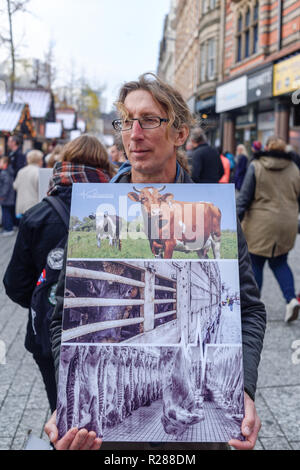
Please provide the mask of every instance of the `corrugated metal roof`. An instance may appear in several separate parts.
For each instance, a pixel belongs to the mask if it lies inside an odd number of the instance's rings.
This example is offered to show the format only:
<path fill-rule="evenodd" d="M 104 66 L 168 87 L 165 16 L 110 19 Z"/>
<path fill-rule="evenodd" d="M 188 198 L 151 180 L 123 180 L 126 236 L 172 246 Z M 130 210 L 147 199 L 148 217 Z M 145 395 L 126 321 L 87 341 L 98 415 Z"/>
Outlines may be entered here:
<path fill-rule="evenodd" d="M 45 137 L 48 138 L 60 138 L 62 134 L 62 123 L 60 122 L 47 122 L 46 124 Z"/>
<path fill-rule="evenodd" d="M 5 104 L 0 104 L 0 131 L 2 131 L 13 132 L 15 129 L 21 117 L 22 111 L 24 107 L 24 104 L 14 103 L 7 103 Z"/>
<path fill-rule="evenodd" d="M 51 103 L 51 96 L 50 92 L 46 90 L 34 89 L 25 89 L 19 88 L 21 89 L 15 89 L 14 96 L 14 103 L 26 103 L 29 105 L 30 113 L 32 118 L 45 118 L 49 110 Z"/>

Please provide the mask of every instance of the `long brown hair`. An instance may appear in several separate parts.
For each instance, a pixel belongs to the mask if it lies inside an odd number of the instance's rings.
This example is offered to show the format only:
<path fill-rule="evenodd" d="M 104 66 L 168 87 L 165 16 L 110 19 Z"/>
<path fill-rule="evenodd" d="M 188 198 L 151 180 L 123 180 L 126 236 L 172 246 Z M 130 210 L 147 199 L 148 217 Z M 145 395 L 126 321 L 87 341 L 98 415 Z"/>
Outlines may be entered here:
<path fill-rule="evenodd" d="M 108 154 L 103 144 L 95 137 L 87 134 L 84 134 L 80 136 L 64 145 L 61 154 L 61 161 L 70 162 L 89 166 L 101 169 L 108 174 L 111 179 L 114 175 L 115 171 L 112 165 L 109 161 Z"/>
<path fill-rule="evenodd" d="M 149 92 L 153 98 L 166 112 L 169 121 L 167 125 L 167 132 L 172 127 L 179 130 L 183 125 L 187 126 L 189 130 L 194 126 L 196 122 L 191 113 L 188 106 L 180 93 L 174 88 L 162 80 L 156 75 L 152 73 L 144 73 L 139 77 L 137 81 L 126 82 L 120 89 L 118 98 L 115 104 L 119 112 L 123 117 L 127 118 L 127 111 L 124 105 L 125 99 L 130 92 L 138 90 L 144 90 Z M 183 148 L 177 148 L 177 160 L 188 172 L 188 167 L 187 160 L 184 155 L 185 153 Z"/>

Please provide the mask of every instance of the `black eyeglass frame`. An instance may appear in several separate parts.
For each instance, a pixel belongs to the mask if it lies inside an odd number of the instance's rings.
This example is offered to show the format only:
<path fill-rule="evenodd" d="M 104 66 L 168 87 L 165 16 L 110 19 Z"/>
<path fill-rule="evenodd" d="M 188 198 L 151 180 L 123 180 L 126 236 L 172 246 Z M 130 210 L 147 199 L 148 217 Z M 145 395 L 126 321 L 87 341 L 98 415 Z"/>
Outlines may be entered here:
<path fill-rule="evenodd" d="M 138 121 L 141 128 L 144 129 L 154 129 L 160 127 L 162 122 L 169 122 L 169 119 L 165 118 L 161 118 L 158 116 L 151 116 L 151 118 L 156 118 L 160 121 L 158 125 L 154 127 L 144 127 L 141 123 L 140 121 L 144 119 L 150 118 L 150 116 L 148 117 L 142 118 L 138 118 L 128 119 L 127 121 L 131 123 L 131 127 L 130 127 L 127 129 L 121 129 L 116 127 L 117 123 L 122 123 L 123 120 L 121 119 L 116 119 L 112 121 L 112 126 L 113 126 L 115 130 L 119 131 L 124 132 L 131 130 L 133 126 L 133 122 L 136 121 Z"/>

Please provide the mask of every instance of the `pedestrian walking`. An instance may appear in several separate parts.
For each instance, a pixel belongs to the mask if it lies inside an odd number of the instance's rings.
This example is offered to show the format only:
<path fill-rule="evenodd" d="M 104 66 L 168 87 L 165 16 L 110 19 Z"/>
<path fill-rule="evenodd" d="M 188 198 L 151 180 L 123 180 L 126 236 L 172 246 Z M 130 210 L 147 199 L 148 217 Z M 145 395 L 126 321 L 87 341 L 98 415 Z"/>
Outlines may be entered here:
<path fill-rule="evenodd" d="M 290 322 L 297 319 L 300 306 L 295 293 L 293 274 L 287 262 L 288 254 L 294 245 L 298 229 L 298 199 L 300 192 L 300 170 L 292 160 L 291 155 L 285 151 L 286 146 L 284 141 L 276 137 L 269 137 L 264 151 L 256 152 L 253 160 L 249 166 L 241 191 L 237 200 L 237 212 L 242 223 L 242 227 L 247 241 L 255 277 L 260 291 L 263 283 L 263 270 L 265 262 L 267 261 L 277 280 L 286 302 L 285 322 Z"/>
<path fill-rule="evenodd" d="M 237 147 L 236 152 L 236 163 L 234 177 L 234 181 L 235 187 L 237 191 L 241 191 L 240 190 L 242 186 L 247 169 L 249 160 L 248 159 L 248 153 L 245 146 L 243 144 L 239 144 Z"/>
<path fill-rule="evenodd" d="M 16 217 L 20 218 L 26 211 L 39 202 L 39 168 L 41 168 L 43 164 L 43 153 L 38 150 L 32 150 L 26 155 L 27 165 L 20 169 L 13 184 L 13 186 L 16 191 Z"/>
<path fill-rule="evenodd" d="M 8 138 L 8 140 L 7 144 L 10 151 L 9 155 L 10 164 L 11 164 L 14 171 L 14 178 L 16 177 L 19 170 L 26 165 L 26 159 L 21 147 L 22 141 L 21 137 L 17 136 L 18 135 L 13 135 Z"/>
<path fill-rule="evenodd" d="M 2 226 L 3 228 L 2 237 L 12 236 L 14 233 L 13 229 L 14 225 L 15 203 L 15 192 L 13 187 L 14 175 L 14 171 L 11 164 L 9 164 L 9 158 L 5 156 L 0 158 L 0 203 L 2 211 Z"/>
<path fill-rule="evenodd" d="M 122 141 L 119 135 L 116 135 L 114 140 L 114 144 L 109 148 L 109 152 L 111 159 L 112 163 L 117 167 L 121 167 L 123 163 L 127 160 Z"/>
<path fill-rule="evenodd" d="M 224 169 L 224 173 L 220 180 L 219 179 L 219 183 L 229 183 L 230 181 L 230 163 L 228 159 L 222 154 L 221 150 L 219 151 L 222 164 Z"/>
<path fill-rule="evenodd" d="M 45 166 L 48 168 L 53 168 L 56 163 L 56 162 L 61 161 L 61 154 L 63 146 L 59 144 L 57 144 L 48 155 L 47 154 L 44 160 L 45 162 Z"/>
<path fill-rule="evenodd" d="M 121 133 L 128 160 L 113 178 L 111 183 L 174 183 L 178 184 L 193 183 L 188 174 L 181 165 L 182 157 L 180 150 L 187 138 L 193 119 L 187 105 L 178 91 L 152 74 L 144 74 L 136 81 L 125 83 L 120 91 L 117 105 L 121 117 L 113 122 L 114 128 Z M 245 240 L 239 224 L 238 225 L 239 267 L 241 291 L 241 301 L 243 339 L 245 398 L 245 417 L 242 424 L 242 432 L 245 437 L 245 442 L 234 440 L 229 443 L 238 449 L 250 449 L 254 447 L 257 435 L 260 428 L 260 421 L 255 409 L 254 400 L 258 367 L 265 329 L 265 308 L 258 298 L 258 294 L 251 267 Z M 101 441 L 93 431 L 71 429 L 58 440 L 58 430 L 56 424 L 56 414 L 54 413 L 44 429 L 57 449 L 87 449 L 92 450 L 100 448 Z M 51 327 L 52 350 L 58 377 L 58 370 L 61 342 L 65 273 L 65 266 L 61 272 L 56 293 L 57 301 L 52 320 Z M 224 449 L 228 448 L 225 444 L 211 443 L 189 443 L 176 442 L 165 444 L 159 444 L 156 448 L 184 450 L 215 449 Z M 116 443 L 104 442 L 102 448 L 106 450 L 151 448 L 150 444 L 138 443 Z"/>
<path fill-rule="evenodd" d="M 257 152 L 259 152 L 263 150 L 262 147 L 262 145 L 260 141 L 253 141 L 252 145 L 251 146 L 252 153 L 255 154 Z"/>
<path fill-rule="evenodd" d="M 220 179 L 224 174 L 224 170 L 220 156 L 217 150 L 209 145 L 206 139 L 206 136 L 201 128 L 194 128 L 191 132 L 191 138 L 190 138 L 193 148 L 191 155 L 192 165 L 192 180 L 196 183 L 218 183 Z"/>
<path fill-rule="evenodd" d="M 8 296 L 15 302 L 25 308 L 29 308 L 29 313 L 25 343 L 26 349 L 33 354 L 33 357 L 39 368 L 43 378 L 50 406 L 52 412 L 56 407 L 56 386 L 54 365 L 51 351 L 46 355 L 41 340 L 35 333 L 35 318 L 38 314 L 42 318 L 51 307 L 53 300 L 53 290 L 49 291 L 48 302 L 47 306 L 42 305 L 42 312 L 31 310 L 32 295 L 37 284 L 45 281 L 43 274 L 45 266 L 53 265 L 53 259 L 57 263 L 57 253 L 52 252 L 66 235 L 66 229 L 57 211 L 43 199 L 41 202 L 30 209 L 25 213 L 21 220 L 18 234 L 11 259 L 6 270 L 3 282 Z M 60 200 L 60 205 L 64 206 L 69 215 L 71 201 L 72 183 L 88 182 L 107 183 L 114 173 L 112 167 L 108 161 L 108 156 L 105 148 L 95 137 L 83 135 L 65 145 L 62 151 L 62 162 L 57 162 L 54 168 L 48 195 Z M 58 270 L 62 268 L 58 266 Z"/>

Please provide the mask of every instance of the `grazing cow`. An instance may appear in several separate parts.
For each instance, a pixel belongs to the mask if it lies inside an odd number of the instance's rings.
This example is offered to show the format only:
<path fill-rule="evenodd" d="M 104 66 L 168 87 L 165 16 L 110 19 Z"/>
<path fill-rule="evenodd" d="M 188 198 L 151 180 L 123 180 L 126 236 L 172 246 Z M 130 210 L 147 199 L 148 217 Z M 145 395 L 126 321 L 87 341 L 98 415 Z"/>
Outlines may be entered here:
<path fill-rule="evenodd" d="M 208 250 L 212 247 L 214 258 L 220 258 L 221 228 L 221 210 L 213 204 L 208 202 L 183 202 L 174 200 L 174 195 L 170 193 L 162 194 L 159 192 L 165 189 L 165 185 L 159 188 L 147 187 L 140 189 L 134 188 L 135 192 L 128 193 L 128 197 L 135 202 L 140 202 L 142 206 L 142 212 L 147 235 L 149 239 L 152 252 L 156 258 L 172 258 L 173 250 L 187 252 L 196 251 L 200 258 L 207 258 Z"/>
<path fill-rule="evenodd" d="M 121 251 L 121 245 L 120 234 L 122 223 L 122 221 L 120 217 L 116 215 L 111 215 L 106 211 L 103 212 L 98 210 L 96 214 L 96 229 L 97 245 L 99 249 L 101 246 L 101 242 L 104 238 L 109 240 L 109 246 L 113 246 Z M 92 218 L 95 216 L 91 215 L 88 217 Z"/>

